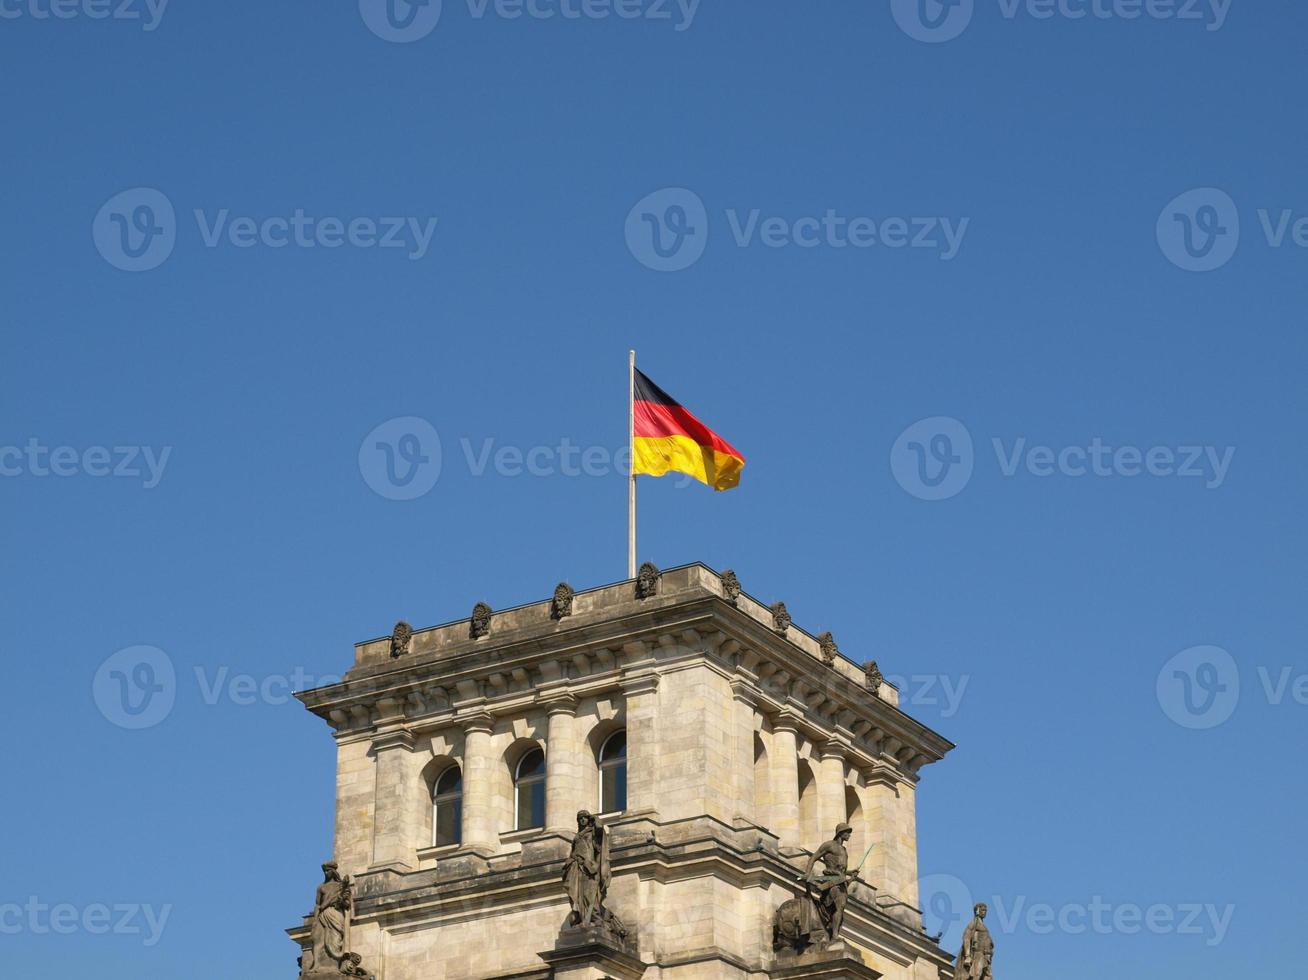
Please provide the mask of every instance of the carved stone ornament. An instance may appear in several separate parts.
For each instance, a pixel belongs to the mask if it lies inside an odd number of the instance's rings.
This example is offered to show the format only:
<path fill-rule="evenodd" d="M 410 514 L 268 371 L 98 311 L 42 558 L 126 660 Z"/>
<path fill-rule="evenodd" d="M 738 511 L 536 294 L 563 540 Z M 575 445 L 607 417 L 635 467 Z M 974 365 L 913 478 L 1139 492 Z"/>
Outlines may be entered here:
<path fill-rule="evenodd" d="M 736 607 L 739 598 L 742 593 L 742 589 L 738 578 L 734 570 L 728 569 L 721 575 L 721 581 L 726 601 Z"/>
<path fill-rule="evenodd" d="M 865 673 L 865 685 L 868 690 L 879 698 L 880 685 L 884 682 L 884 678 L 880 669 L 876 661 L 872 660 L 865 663 L 864 667 Z"/>
<path fill-rule="evenodd" d="M 786 608 L 785 604 L 781 600 L 773 603 L 770 609 L 773 622 L 773 629 L 780 634 L 785 635 L 792 623 L 791 618 Z"/>
<path fill-rule="evenodd" d="M 469 634 L 471 639 L 476 639 L 487 636 L 490 631 L 492 612 L 491 606 L 483 602 L 477 602 L 472 611 Z"/>
<path fill-rule="evenodd" d="M 405 621 L 401 620 L 396 623 L 391 634 L 390 649 L 390 657 L 395 658 L 406 655 L 410 652 L 410 643 L 412 636 L 412 627 Z"/>
<path fill-rule="evenodd" d="M 833 635 L 830 631 L 825 631 L 818 638 L 823 660 L 829 666 L 833 665 L 836 658 L 839 653 L 838 647 Z"/>
<path fill-rule="evenodd" d="M 353 885 L 349 877 L 341 877 L 334 861 L 323 864 L 324 882 L 318 888 L 310 924 L 310 947 L 300 956 L 301 980 L 335 980 L 342 977 L 372 978 L 372 974 L 362 968 L 360 954 L 350 951 L 350 922 L 353 910 Z"/>
<path fill-rule="evenodd" d="M 573 588 L 566 582 L 560 582 L 556 587 L 553 593 L 550 615 L 553 620 L 560 620 L 572 615 L 573 600 L 575 594 Z"/>
<path fill-rule="evenodd" d="M 645 562 L 640 566 L 636 580 L 636 598 L 643 600 L 657 595 L 661 574 L 657 567 L 651 562 Z"/>

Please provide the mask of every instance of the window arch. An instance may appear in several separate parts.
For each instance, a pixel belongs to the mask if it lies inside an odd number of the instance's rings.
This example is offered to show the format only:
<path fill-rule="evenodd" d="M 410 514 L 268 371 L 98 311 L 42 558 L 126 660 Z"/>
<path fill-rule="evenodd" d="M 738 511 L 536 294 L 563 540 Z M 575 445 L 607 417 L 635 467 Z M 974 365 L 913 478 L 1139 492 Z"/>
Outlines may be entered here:
<path fill-rule="evenodd" d="M 462 809 L 462 783 L 460 766 L 455 764 L 446 768 L 435 781 L 432 788 L 432 825 L 433 831 L 432 846 L 456 845 L 461 843 Z"/>
<path fill-rule="evenodd" d="M 544 753 L 538 746 L 527 751 L 518 762 L 514 774 L 516 820 L 515 829 L 522 830 L 543 827 L 545 818 L 545 796 L 546 774 Z"/>
<path fill-rule="evenodd" d="M 625 729 L 621 729 L 609 735 L 602 744 L 598 756 L 600 797 L 598 813 L 610 813 L 625 811 L 627 804 L 627 739 Z"/>

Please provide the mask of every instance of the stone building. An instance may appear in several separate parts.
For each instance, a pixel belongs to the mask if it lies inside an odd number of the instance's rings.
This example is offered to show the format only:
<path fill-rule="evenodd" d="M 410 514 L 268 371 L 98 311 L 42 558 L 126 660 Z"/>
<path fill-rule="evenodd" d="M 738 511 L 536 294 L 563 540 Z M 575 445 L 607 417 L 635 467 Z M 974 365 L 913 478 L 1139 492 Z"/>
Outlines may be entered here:
<path fill-rule="evenodd" d="M 581 592 L 560 584 L 552 599 L 494 613 L 480 602 L 469 619 L 415 632 L 399 623 L 393 636 L 356 645 L 354 666 L 340 683 L 298 695 L 333 730 L 338 755 L 334 858 L 356 884 L 350 944 L 379 980 L 452 980 L 638 977 L 650 980 L 808 976 L 941 980 L 953 962 L 924 931 L 918 906 L 915 795 L 921 769 L 953 748 L 950 742 L 898 710 L 896 688 L 842 656 L 828 633 L 818 639 L 791 623 L 783 604 L 765 605 L 742 592 L 735 576 L 695 564 Z M 805 972 L 783 967 L 773 949 L 773 911 L 804 888 L 797 878 L 808 855 L 841 822 L 852 824 L 851 865 L 872 848 L 849 895 L 843 937 L 859 966 L 851 972 Z M 634 956 L 560 957 L 554 947 L 570 909 L 559 877 L 581 808 L 598 813 L 611 841 L 612 881 L 606 904 L 631 928 Z M 307 928 L 290 933 L 307 945 Z"/>

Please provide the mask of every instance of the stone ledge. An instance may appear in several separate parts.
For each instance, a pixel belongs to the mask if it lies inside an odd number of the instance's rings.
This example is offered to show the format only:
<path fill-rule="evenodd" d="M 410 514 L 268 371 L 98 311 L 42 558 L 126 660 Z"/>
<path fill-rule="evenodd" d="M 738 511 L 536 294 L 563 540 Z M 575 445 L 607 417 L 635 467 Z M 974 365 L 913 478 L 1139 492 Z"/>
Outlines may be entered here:
<path fill-rule="evenodd" d="M 857 952 L 850 948 L 841 940 L 817 946 L 798 954 L 783 951 L 776 955 L 768 976 L 774 980 L 879 980 L 882 974 L 866 965 Z"/>

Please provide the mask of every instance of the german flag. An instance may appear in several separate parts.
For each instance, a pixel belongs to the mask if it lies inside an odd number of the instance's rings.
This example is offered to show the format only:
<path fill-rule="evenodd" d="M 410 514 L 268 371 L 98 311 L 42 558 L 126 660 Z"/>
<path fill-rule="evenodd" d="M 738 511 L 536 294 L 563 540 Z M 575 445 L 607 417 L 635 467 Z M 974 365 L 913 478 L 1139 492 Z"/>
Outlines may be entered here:
<path fill-rule="evenodd" d="M 641 372 L 634 370 L 634 392 L 633 473 L 661 476 L 670 471 L 685 473 L 719 491 L 736 487 L 745 461 L 741 454 Z"/>

